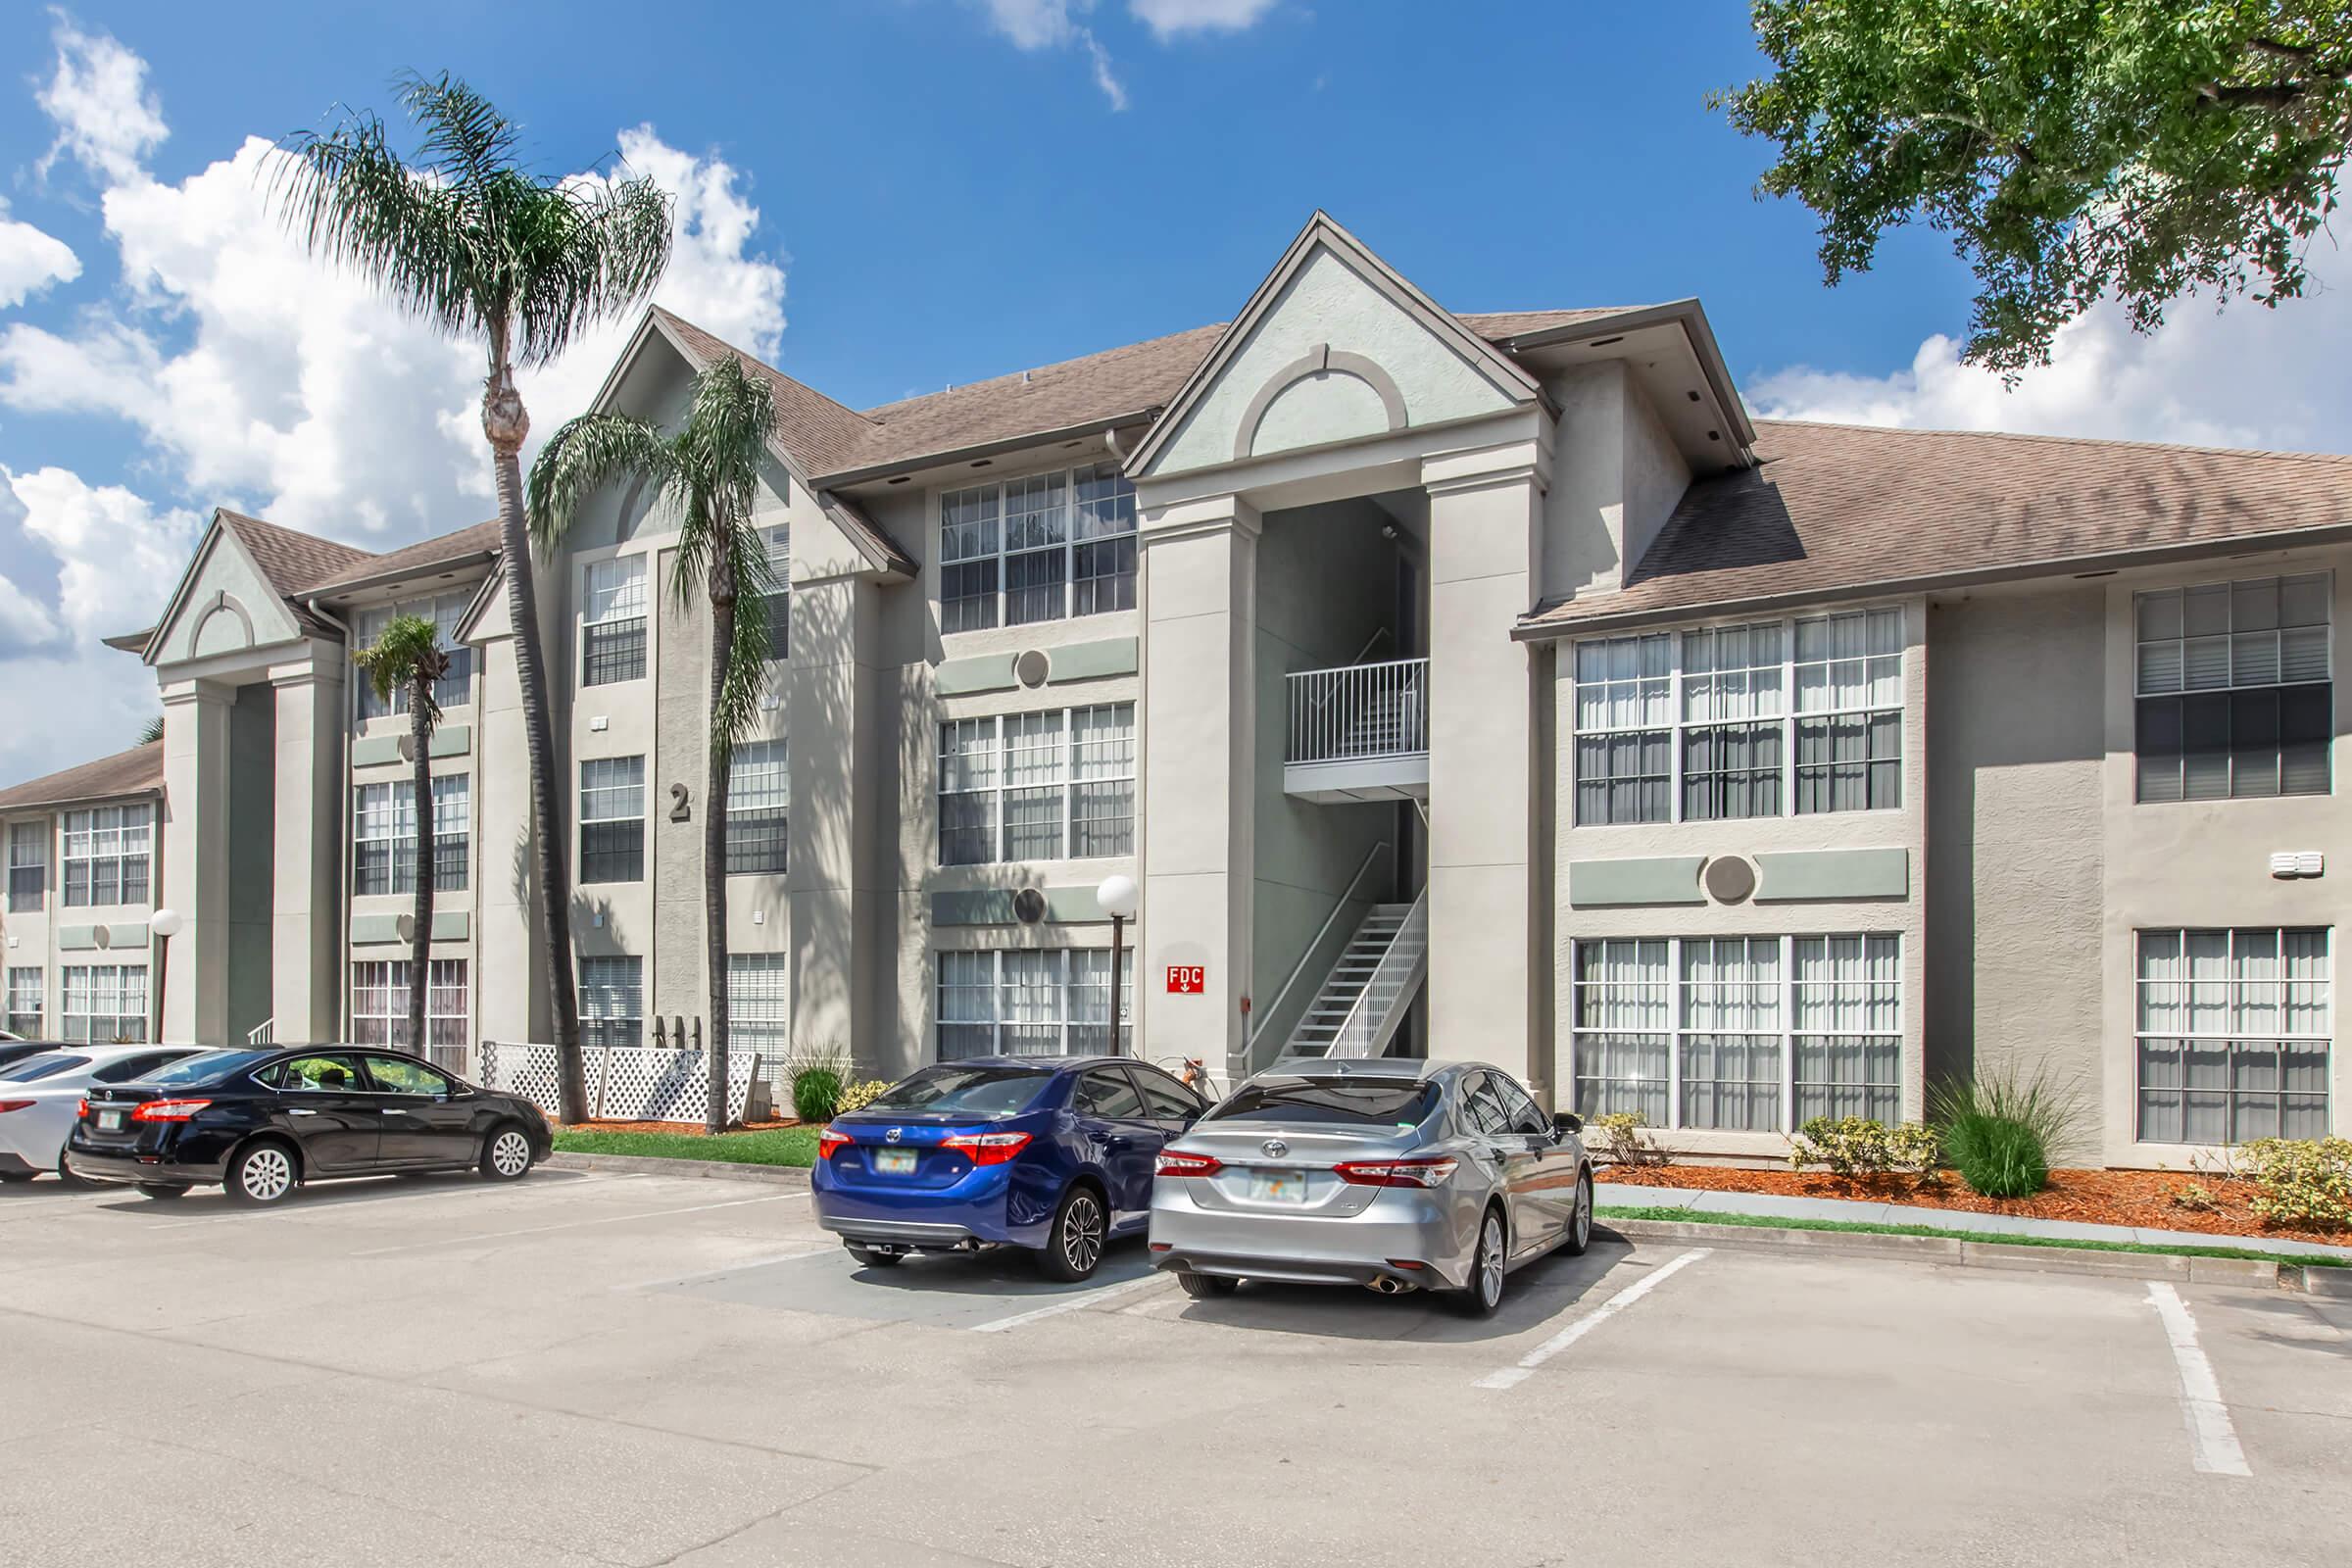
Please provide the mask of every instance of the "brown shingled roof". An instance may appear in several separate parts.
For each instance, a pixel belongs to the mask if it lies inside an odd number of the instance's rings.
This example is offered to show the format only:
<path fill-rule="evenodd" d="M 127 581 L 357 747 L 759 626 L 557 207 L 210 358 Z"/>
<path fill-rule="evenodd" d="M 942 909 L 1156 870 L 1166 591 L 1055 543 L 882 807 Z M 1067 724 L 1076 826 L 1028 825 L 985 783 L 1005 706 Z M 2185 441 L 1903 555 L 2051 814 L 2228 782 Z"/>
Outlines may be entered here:
<path fill-rule="evenodd" d="M 0 793 L 0 810 L 54 806 L 160 791 L 163 785 L 163 742 L 157 741 L 24 783 Z"/>
<path fill-rule="evenodd" d="M 1520 622 L 1519 635 L 1539 637 L 1605 617 L 1933 585 L 1939 580 L 2081 564 L 2104 558 L 2352 527 L 2352 457 L 2233 450 L 1981 432 L 1943 432 L 1759 419 L 1756 467 L 1693 482 L 1621 591 L 1547 603 Z"/>
<path fill-rule="evenodd" d="M 425 572 L 443 564 L 496 552 L 501 548 L 501 524 L 495 518 L 380 555 L 366 555 L 358 562 L 308 584 L 299 591 L 305 596 L 330 597 L 339 589 L 381 578 Z"/>
<path fill-rule="evenodd" d="M 306 631 L 330 637 L 339 634 L 301 605 L 295 596 L 321 578 L 373 558 L 368 552 L 221 509 L 217 514 L 224 526 L 234 533 L 270 583 L 287 603 Z"/>

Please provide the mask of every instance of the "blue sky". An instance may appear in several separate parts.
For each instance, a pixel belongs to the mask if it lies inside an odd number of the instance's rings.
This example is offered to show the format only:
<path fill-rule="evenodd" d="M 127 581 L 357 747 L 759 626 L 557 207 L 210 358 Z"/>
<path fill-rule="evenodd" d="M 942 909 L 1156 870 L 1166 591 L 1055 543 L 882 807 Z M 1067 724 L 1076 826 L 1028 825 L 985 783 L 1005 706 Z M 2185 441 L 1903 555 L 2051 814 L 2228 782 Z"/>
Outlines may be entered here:
<path fill-rule="evenodd" d="M 637 164 L 679 185 L 687 237 L 663 299 L 843 401 L 859 406 L 1224 318 L 1241 304 L 1311 209 L 1325 207 L 1446 306 L 1475 311 L 1702 298 L 1736 375 L 1760 413 L 2287 446 L 2343 445 L 2352 316 L 2332 296 L 2300 307 L 2295 322 L 2189 311 L 2158 340 L 2135 340 L 2106 318 L 2062 341 L 2060 363 L 2014 394 L 1953 361 L 1970 280 L 1936 234 L 1895 235 L 1873 274 L 1824 287 L 1807 211 L 1750 194 L 1768 150 L 1734 133 L 1703 98 L 1760 70 L 1743 5 L 1403 4 L 1391 0 L 807 0 L 758 9 L 710 4 L 149 4 L 86 2 L 54 12 L 20 4 L 0 16 L 0 783 L 109 750 L 155 703 L 136 662 L 87 644 L 153 615 L 204 513 L 220 502 L 381 549 L 487 515 L 486 467 L 463 397 L 466 363 L 393 322 L 343 280 L 306 275 L 271 231 L 256 194 L 265 139 L 324 121 L 339 100 L 383 107 L 396 71 L 456 71 L 524 122 L 549 171 L 571 171 L 626 141 Z M 610 350 L 602 341 L 530 390 L 542 432 L 594 387 Z M 74 719 L 55 719 L 57 692 L 75 693 Z"/>

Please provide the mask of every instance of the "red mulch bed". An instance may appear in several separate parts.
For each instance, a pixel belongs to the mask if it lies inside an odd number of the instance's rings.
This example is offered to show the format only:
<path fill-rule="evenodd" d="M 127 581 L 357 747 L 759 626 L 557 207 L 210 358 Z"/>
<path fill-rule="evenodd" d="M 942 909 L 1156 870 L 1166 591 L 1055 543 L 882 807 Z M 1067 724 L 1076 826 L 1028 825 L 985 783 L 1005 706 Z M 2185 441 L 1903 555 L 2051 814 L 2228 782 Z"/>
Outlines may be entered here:
<path fill-rule="evenodd" d="M 575 1126 L 575 1130 L 600 1132 L 703 1135 L 706 1129 L 703 1123 L 650 1120 L 592 1119 Z M 803 1125 L 796 1117 L 742 1122 L 730 1131 L 760 1131 L 779 1130 Z"/>
<path fill-rule="evenodd" d="M 2263 1236 L 2352 1246 L 2352 1234 L 2269 1226 L 2254 1217 L 2249 1205 L 2260 1190 L 2252 1183 L 2197 1173 L 2070 1169 L 2051 1171 L 2049 1188 L 2030 1199 L 1996 1200 L 1977 1195 L 1952 1171 L 1939 1172 L 1923 1186 L 1906 1177 L 1864 1181 L 1816 1172 L 1672 1164 L 1641 1167 L 1603 1167 L 1596 1179 L 1656 1187 L 1889 1202 L 2033 1218 L 2197 1232 L 2226 1236 Z M 2173 1199 L 2191 1185 L 2202 1186 L 2218 1206 L 2203 1210 L 2178 1206 Z"/>

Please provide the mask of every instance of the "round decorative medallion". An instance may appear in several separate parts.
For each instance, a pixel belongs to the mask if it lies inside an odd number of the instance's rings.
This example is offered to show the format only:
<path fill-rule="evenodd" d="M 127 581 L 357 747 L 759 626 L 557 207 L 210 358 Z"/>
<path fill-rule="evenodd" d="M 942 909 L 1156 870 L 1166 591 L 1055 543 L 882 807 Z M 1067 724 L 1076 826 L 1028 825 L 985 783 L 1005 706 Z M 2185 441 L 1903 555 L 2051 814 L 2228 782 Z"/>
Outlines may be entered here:
<path fill-rule="evenodd" d="M 1051 674 L 1051 659 L 1044 651 L 1032 649 L 1020 653 L 1014 660 L 1014 672 L 1017 680 L 1023 688 L 1034 689 L 1044 685 Z"/>
<path fill-rule="evenodd" d="M 1753 893 L 1757 883 L 1756 869 L 1750 861 L 1739 856 L 1725 856 L 1711 858 L 1703 868 L 1701 880 L 1706 893 L 1718 904 L 1736 904 L 1743 902 Z"/>

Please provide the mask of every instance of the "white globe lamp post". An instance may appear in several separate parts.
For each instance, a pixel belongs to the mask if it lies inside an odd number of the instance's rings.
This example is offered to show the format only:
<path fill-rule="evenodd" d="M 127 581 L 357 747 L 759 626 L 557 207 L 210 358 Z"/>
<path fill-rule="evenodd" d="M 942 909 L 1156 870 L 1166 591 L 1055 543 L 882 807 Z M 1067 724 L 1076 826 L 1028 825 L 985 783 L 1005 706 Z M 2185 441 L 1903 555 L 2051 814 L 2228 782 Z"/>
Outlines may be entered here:
<path fill-rule="evenodd" d="M 1121 1036 L 1121 974 L 1123 959 L 1125 923 L 1137 914 L 1140 905 L 1140 891 L 1134 879 L 1122 874 L 1114 874 L 1101 881 L 1097 890 L 1098 905 L 1110 919 L 1112 926 L 1109 1007 L 1111 1054 L 1123 1054 Z"/>
<path fill-rule="evenodd" d="M 175 909 L 166 906 L 153 909 L 149 921 L 149 930 L 156 940 L 155 980 L 155 995 L 156 1016 L 152 1037 L 160 1043 L 163 1033 L 164 1005 L 168 969 L 169 941 L 182 929 L 182 917 Z"/>

